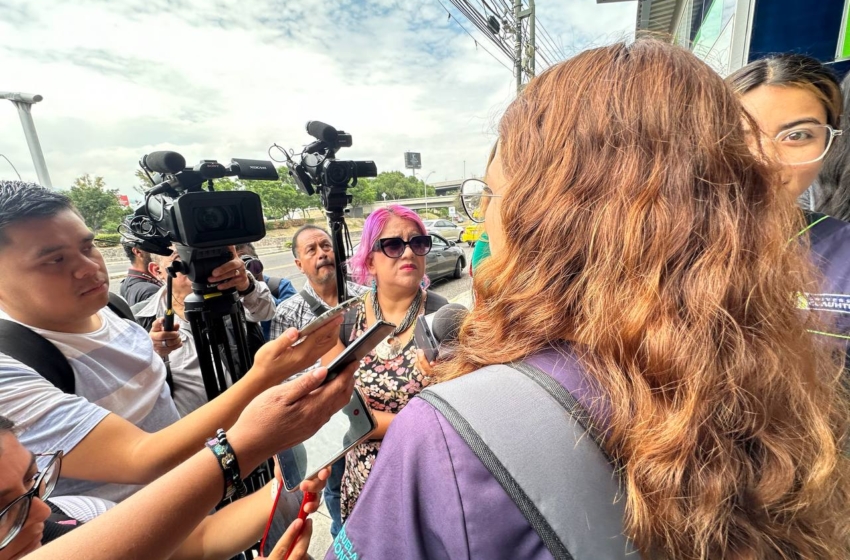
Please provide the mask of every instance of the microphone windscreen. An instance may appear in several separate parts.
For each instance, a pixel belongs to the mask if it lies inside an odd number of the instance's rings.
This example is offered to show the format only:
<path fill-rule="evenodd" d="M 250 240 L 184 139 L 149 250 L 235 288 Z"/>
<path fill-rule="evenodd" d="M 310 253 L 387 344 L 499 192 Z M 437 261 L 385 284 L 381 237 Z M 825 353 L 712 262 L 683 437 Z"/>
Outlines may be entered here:
<path fill-rule="evenodd" d="M 469 311 L 466 307 L 460 304 L 454 303 L 442 307 L 434 313 L 434 317 L 431 327 L 432 333 L 437 342 L 443 344 L 453 342 L 457 340 L 459 330 L 462 323 Z"/>
<path fill-rule="evenodd" d="M 184 170 L 186 166 L 185 158 L 179 153 L 171 151 L 157 151 L 144 156 L 142 161 L 143 165 L 151 171 L 166 174 L 173 174 Z"/>
<path fill-rule="evenodd" d="M 333 127 L 319 121 L 309 121 L 306 126 L 308 134 L 333 146 L 337 145 L 338 139 L 338 131 Z"/>

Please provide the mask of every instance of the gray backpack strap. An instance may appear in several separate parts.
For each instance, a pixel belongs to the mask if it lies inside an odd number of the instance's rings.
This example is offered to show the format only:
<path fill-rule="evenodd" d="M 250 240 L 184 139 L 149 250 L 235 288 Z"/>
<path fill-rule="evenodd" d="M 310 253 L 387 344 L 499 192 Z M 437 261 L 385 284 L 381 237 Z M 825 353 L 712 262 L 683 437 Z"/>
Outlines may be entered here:
<path fill-rule="evenodd" d="M 625 506 L 620 484 L 613 465 L 585 426 L 591 427 L 589 415 L 564 388 L 548 375 L 528 364 L 520 364 L 515 367 L 504 365 L 490 366 L 451 381 L 428 387 L 419 395 L 442 414 L 505 490 L 540 537 L 555 559 L 578 560 L 635 559 L 640 557 L 623 533 Z"/>

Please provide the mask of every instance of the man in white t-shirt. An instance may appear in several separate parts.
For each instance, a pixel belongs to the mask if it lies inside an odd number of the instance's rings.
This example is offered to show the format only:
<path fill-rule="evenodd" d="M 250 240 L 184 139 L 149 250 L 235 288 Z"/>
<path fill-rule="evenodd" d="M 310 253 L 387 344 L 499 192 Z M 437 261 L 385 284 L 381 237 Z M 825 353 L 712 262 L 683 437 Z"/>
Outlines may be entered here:
<path fill-rule="evenodd" d="M 56 494 L 83 494 L 119 501 L 197 452 L 218 428 L 229 429 L 244 407 L 257 395 L 311 364 L 334 345 L 338 336 L 338 322 L 328 326 L 295 347 L 290 347 L 298 335 L 294 329 L 261 349 L 248 373 L 224 394 L 180 420 L 165 381 L 165 366 L 153 352 L 150 336 L 137 324 L 121 319 L 107 308 L 108 276 L 103 258 L 93 243 L 93 236 L 66 196 L 32 184 L 0 181 L 0 317 L 25 325 L 53 343 L 69 361 L 75 376 L 75 395 L 64 393 L 28 366 L 0 352 L 0 411 L 17 424 L 21 443 L 35 453 L 64 450 L 63 478 L 68 478 Z M 347 388 L 335 380 L 320 389 L 324 400 L 305 406 L 292 405 L 292 422 L 281 427 L 305 438 L 317 430 L 325 413 Z M 236 265 L 232 261 L 216 269 L 209 281 L 222 289 L 239 284 Z M 151 336 L 167 343 L 175 333 L 163 333 L 160 328 Z"/>

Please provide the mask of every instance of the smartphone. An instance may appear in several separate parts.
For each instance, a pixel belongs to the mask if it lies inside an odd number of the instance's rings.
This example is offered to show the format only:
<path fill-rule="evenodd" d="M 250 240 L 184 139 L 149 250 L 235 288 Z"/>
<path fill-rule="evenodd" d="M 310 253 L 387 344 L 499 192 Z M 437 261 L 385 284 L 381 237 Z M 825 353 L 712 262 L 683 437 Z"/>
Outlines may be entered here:
<path fill-rule="evenodd" d="M 423 351 L 428 362 L 435 361 L 439 353 L 439 346 L 432 332 L 430 324 L 433 317 L 427 315 L 420 315 L 417 319 L 415 325 L 414 336 L 415 346 Z"/>
<path fill-rule="evenodd" d="M 304 442 L 277 454 L 277 458 L 286 490 L 291 492 L 297 489 L 301 482 L 314 476 L 323 468 L 332 464 L 350 449 L 366 439 L 377 426 L 375 419 L 360 392 L 354 388 L 350 402 L 342 409 L 333 415 L 328 422 L 319 429 L 316 434 Z"/>
<path fill-rule="evenodd" d="M 292 346 L 296 345 L 303 341 L 307 336 L 324 326 L 330 321 L 342 314 L 355 305 L 360 300 L 357 298 L 352 298 L 321 314 L 305 326 L 299 333 L 299 338 Z"/>
<path fill-rule="evenodd" d="M 365 357 L 382 341 L 389 336 L 396 327 L 394 324 L 383 321 L 376 321 L 364 334 L 354 341 L 349 344 L 327 367 L 328 372 L 323 384 L 332 380 L 341 373 L 346 366 L 355 361 L 359 362 Z"/>

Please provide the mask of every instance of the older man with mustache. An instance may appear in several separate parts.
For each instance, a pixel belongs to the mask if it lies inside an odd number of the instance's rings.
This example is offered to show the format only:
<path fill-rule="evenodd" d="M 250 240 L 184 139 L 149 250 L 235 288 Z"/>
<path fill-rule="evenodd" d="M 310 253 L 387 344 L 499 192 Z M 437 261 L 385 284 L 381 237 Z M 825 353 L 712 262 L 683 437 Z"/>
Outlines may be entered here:
<path fill-rule="evenodd" d="M 306 225 L 296 230 L 292 240 L 292 249 L 296 266 L 308 278 L 304 288 L 297 294 L 278 305 L 271 326 L 271 339 L 274 340 L 289 328 L 294 327 L 300 330 L 320 314 L 340 303 L 337 291 L 337 272 L 331 236 L 324 229 L 313 225 Z M 344 459 L 340 459 L 333 467 L 324 492 L 324 498 L 332 518 L 331 533 L 334 538 L 341 527 L 340 506 L 340 485 L 344 467 Z M 351 282 L 347 282 L 347 292 L 350 297 L 356 297 L 365 293 L 368 288 Z"/>

